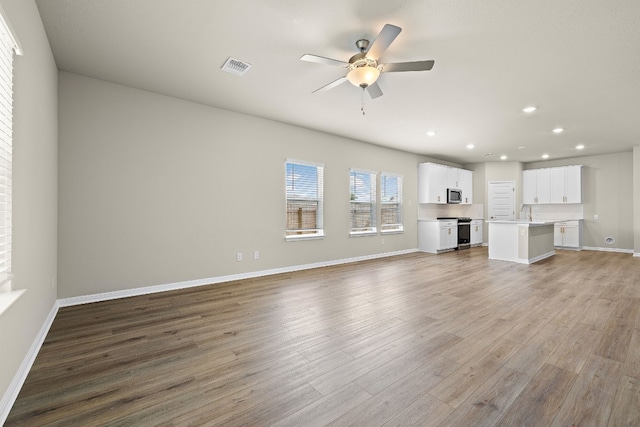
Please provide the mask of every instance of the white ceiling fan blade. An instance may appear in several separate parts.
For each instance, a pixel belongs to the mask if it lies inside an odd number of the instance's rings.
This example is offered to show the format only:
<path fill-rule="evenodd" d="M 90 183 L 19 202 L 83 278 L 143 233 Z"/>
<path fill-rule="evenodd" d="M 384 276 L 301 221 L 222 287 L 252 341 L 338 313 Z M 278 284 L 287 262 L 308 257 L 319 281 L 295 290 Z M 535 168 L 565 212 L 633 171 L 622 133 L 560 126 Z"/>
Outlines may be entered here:
<path fill-rule="evenodd" d="M 366 88 L 371 98 L 374 99 L 379 97 L 383 95 L 383 93 L 377 82 L 374 82 L 374 83 L 367 86 Z"/>
<path fill-rule="evenodd" d="M 407 62 L 397 63 L 381 64 L 381 72 L 394 72 L 417 71 L 427 71 L 432 69 L 434 65 L 435 60 L 426 60 L 424 61 Z"/>
<path fill-rule="evenodd" d="M 300 59 L 304 61 L 316 63 L 333 66 L 344 67 L 348 67 L 349 63 L 342 61 L 324 57 L 316 55 L 310 54 L 304 54 Z"/>
<path fill-rule="evenodd" d="M 335 87 L 348 80 L 346 76 L 343 76 L 326 85 L 319 88 L 312 92 L 313 93 L 326 91 L 331 89 Z"/>
<path fill-rule="evenodd" d="M 390 24 L 386 24 L 383 28 L 380 33 L 374 41 L 367 52 L 367 57 L 375 60 L 379 59 L 384 52 L 396 38 L 402 30 L 401 28 Z"/>

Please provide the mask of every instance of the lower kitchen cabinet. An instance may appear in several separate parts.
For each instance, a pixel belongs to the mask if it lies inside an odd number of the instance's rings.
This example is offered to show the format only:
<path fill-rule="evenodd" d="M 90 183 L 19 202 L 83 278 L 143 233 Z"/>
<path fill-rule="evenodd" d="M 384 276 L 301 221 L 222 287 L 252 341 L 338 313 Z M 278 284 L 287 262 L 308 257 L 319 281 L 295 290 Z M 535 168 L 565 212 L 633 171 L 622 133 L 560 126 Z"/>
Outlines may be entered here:
<path fill-rule="evenodd" d="M 471 246 L 475 246 L 482 245 L 483 241 L 483 220 L 472 220 L 470 224 L 471 231 L 470 234 L 470 242 Z"/>
<path fill-rule="evenodd" d="M 458 245 L 458 229 L 457 220 L 418 220 L 418 245 L 420 251 L 431 253 L 438 253 L 456 249 Z"/>
<path fill-rule="evenodd" d="M 559 222 L 554 225 L 554 246 L 560 248 L 564 248 L 578 250 L 582 250 L 582 221 L 578 220 L 573 221 L 567 221 Z"/>

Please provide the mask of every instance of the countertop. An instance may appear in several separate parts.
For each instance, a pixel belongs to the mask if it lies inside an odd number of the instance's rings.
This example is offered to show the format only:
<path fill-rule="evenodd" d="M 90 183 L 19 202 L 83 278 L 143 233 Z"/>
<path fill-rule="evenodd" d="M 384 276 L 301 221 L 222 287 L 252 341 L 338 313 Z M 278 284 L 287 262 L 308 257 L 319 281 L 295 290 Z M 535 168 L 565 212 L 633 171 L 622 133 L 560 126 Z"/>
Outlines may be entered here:
<path fill-rule="evenodd" d="M 553 225 L 558 222 L 562 222 L 563 221 L 549 220 L 535 220 L 531 221 L 525 220 L 487 220 L 488 223 L 503 224 L 512 224 L 522 226 L 526 226 L 531 227 L 540 226 Z"/>

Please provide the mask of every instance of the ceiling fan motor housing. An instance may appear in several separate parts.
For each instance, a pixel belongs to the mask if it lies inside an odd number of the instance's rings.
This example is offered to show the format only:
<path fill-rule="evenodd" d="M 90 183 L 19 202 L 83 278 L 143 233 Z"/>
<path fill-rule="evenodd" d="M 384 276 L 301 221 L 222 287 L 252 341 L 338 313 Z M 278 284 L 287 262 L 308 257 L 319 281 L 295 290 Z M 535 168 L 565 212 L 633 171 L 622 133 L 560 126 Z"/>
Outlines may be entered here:
<path fill-rule="evenodd" d="M 355 43 L 361 50 L 361 52 L 352 56 L 349 60 L 349 70 L 347 77 L 354 86 L 365 88 L 374 83 L 380 75 L 380 71 L 378 68 L 377 60 L 373 59 L 367 57 L 364 51 L 369 44 L 368 40 L 362 39 Z"/>

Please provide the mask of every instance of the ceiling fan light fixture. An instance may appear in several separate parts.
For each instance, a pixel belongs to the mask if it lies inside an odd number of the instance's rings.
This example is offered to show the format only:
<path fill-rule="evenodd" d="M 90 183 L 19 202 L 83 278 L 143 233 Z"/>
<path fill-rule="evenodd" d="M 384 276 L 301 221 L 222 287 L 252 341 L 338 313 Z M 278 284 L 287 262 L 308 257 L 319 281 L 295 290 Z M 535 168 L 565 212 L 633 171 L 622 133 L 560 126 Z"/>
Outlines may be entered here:
<path fill-rule="evenodd" d="M 365 88 L 370 85 L 376 82 L 380 74 L 380 70 L 372 66 L 367 65 L 353 68 L 348 72 L 347 77 L 350 82 L 355 86 Z"/>

